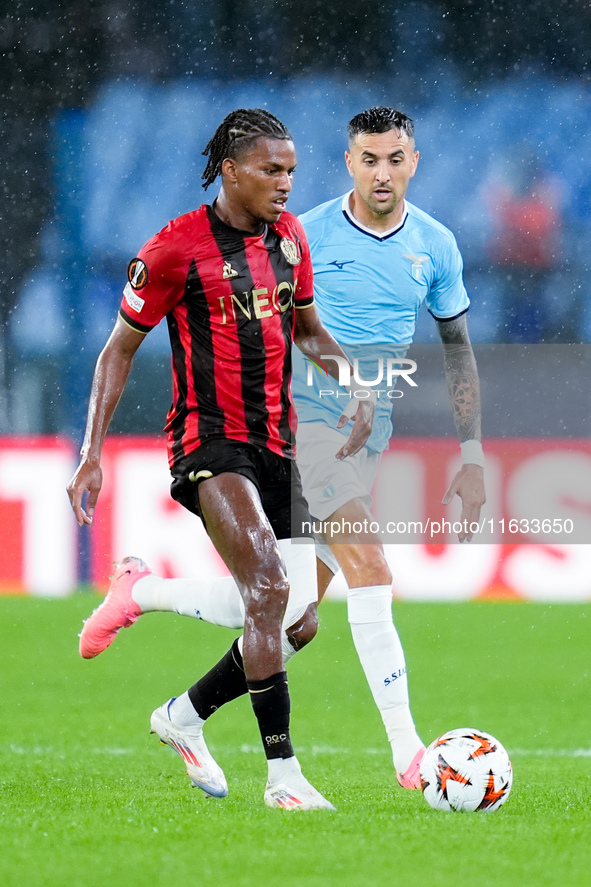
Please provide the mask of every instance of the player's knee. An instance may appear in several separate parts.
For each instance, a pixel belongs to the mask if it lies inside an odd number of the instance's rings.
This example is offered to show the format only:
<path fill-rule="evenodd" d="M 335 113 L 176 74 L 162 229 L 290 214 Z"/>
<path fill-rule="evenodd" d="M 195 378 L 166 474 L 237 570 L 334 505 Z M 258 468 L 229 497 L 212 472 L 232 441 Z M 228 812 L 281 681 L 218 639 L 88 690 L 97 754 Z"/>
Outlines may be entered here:
<path fill-rule="evenodd" d="M 392 575 L 387 561 L 383 552 L 376 552 L 373 546 L 358 545 L 344 570 L 347 581 L 350 586 L 381 585 L 390 585 L 392 581 Z"/>
<path fill-rule="evenodd" d="M 376 576 L 373 584 L 380 585 L 392 585 L 393 577 L 385 557 L 383 557 L 380 563 L 376 567 Z"/>
<path fill-rule="evenodd" d="M 286 607 L 289 595 L 289 580 L 280 570 L 277 574 L 259 575 L 249 582 L 244 596 L 245 614 L 246 619 L 264 622 L 282 620 Z"/>
<path fill-rule="evenodd" d="M 313 603 L 306 611 L 302 618 L 297 622 L 286 630 L 286 634 L 292 647 L 297 651 L 301 649 L 309 643 L 315 638 L 318 628 L 317 606 Z"/>

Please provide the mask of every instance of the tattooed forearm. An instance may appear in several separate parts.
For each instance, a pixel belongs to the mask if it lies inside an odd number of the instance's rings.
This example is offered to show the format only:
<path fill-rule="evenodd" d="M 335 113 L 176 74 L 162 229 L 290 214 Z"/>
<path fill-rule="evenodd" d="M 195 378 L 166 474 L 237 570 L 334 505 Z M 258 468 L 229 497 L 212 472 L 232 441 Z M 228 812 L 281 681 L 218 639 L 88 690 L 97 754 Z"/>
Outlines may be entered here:
<path fill-rule="evenodd" d="M 444 349 L 444 366 L 454 422 L 460 441 L 471 439 L 481 440 L 481 410 L 479 381 L 476 363 L 468 335 L 465 314 L 452 321 L 440 322 L 438 326 Z"/>
<path fill-rule="evenodd" d="M 449 346 L 445 347 L 445 355 L 444 366 L 454 422 L 460 441 L 471 439 L 481 440 L 481 412 L 479 380 L 475 361 L 471 346 Z"/>

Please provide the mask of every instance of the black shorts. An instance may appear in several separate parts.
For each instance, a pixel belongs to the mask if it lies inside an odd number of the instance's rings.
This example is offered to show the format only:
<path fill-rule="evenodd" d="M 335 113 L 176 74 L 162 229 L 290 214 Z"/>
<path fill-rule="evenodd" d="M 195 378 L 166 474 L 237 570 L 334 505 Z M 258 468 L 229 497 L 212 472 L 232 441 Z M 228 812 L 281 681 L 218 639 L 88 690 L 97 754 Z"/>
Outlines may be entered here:
<path fill-rule="evenodd" d="M 249 479 L 256 486 L 262 505 L 277 539 L 311 537 L 311 519 L 303 492 L 299 472 L 294 461 L 276 454 L 267 448 L 223 438 L 208 441 L 189 454 L 172 468 L 171 497 L 204 521 L 199 505 L 198 486 L 200 482 L 210 477 L 229 472 L 239 474 Z"/>

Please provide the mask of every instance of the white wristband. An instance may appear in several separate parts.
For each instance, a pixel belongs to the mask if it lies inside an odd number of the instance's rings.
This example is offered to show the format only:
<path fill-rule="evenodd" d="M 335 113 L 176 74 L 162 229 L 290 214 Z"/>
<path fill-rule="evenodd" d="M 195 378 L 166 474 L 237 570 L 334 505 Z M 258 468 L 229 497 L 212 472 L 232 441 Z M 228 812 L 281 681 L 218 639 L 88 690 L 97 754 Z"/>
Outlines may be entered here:
<path fill-rule="evenodd" d="M 485 466 L 484 455 L 481 442 L 475 439 L 471 439 L 460 443 L 463 464 L 475 464 L 482 468 Z"/>
<path fill-rule="evenodd" d="M 367 400 L 371 401 L 375 406 L 377 402 L 377 396 L 375 391 L 367 386 L 358 384 L 354 379 L 348 385 L 344 386 L 354 400 L 360 401 Z M 357 396 L 358 393 L 361 396 Z"/>

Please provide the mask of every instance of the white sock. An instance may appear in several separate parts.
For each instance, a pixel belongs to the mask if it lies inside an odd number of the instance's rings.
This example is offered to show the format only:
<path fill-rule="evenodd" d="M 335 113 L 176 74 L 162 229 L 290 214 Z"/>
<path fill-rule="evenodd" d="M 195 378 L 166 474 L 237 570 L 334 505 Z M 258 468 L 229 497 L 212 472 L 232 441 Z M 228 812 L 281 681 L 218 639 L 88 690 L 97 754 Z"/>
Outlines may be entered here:
<path fill-rule="evenodd" d="M 244 624 L 244 609 L 243 602 L 233 577 L 218 577 L 210 580 L 166 579 L 150 574 L 136 581 L 132 590 L 132 597 L 143 612 L 158 611 L 167 611 L 199 619 L 214 624 L 230 628 L 242 628 Z"/>
<path fill-rule="evenodd" d="M 410 711 L 405 660 L 403 650 L 392 619 L 392 594 L 390 585 L 349 588 L 347 601 L 349 621 L 355 646 L 373 696 L 381 714 L 392 749 L 394 766 L 400 773 L 404 773 L 423 744 L 417 734 Z"/>
<path fill-rule="evenodd" d="M 268 782 L 273 785 L 283 782 L 289 782 L 290 778 L 301 776 L 301 767 L 298 760 L 295 755 L 288 758 L 282 758 L 270 759 L 267 761 L 268 765 Z"/>
<path fill-rule="evenodd" d="M 232 576 L 218 577 L 209 580 L 189 579 L 164 579 L 152 573 L 136 581 L 132 590 L 132 598 L 144 613 L 156 611 L 172 612 L 224 627 L 238 629 L 244 626 L 244 605 L 235 581 Z M 303 616 L 311 598 L 316 594 L 316 575 L 314 547 L 291 543 L 291 539 L 278 540 L 278 547 L 285 562 L 292 587 L 284 621 L 284 629 L 293 625 Z M 284 634 L 282 644 L 285 664 L 296 652 Z M 308 591 L 308 586 L 312 586 L 312 594 Z"/>
<path fill-rule="evenodd" d="M 187 691 L 175 699 L 170 706 L 169 710 L 171 717 L 175 724 L 182 727 L 203 727 L 205 722 L 197 713 L 191 702 Z"/>

